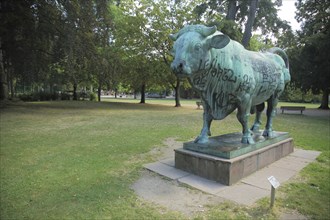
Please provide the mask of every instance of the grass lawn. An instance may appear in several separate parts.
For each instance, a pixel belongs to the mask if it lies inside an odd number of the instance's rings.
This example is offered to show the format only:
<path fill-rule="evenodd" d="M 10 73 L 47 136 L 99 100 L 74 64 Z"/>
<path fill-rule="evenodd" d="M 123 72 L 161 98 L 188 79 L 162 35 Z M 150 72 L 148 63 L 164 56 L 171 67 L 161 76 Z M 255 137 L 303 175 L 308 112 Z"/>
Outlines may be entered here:
<path fill-rule="evenodd" d="M 138 100 L 118 99 L 107 99 L 103 102 L 59 102 L 11 103 L 0 110 L 0 219 L 93 219 L 97 218 L 132 219 L 148 218 L 153 219 L 181 219 L 186 217 L 140 200 L 129 187 L 139 176 L 143 164 L 154 161 L 148 152 L 168 137 L 174 137 L 182 141 L 190 140 L 200 133 L 202 122 L 202 111 L 197 109 L 194 100 L 182 102 L 183 108 L 173 108 L 174 100 L 147 100 L 150 104 L 137 104 Z M 312 218 L 330 218 L 330 189 L 329 118 L 300 115 L 279 114 L 274 121 L 275 130 L 288 131 L 294 139 L 296 145 L 302 148 L 323 151 L 317 161 L 304 169 L 295 181 L 280 187 L 281 195 L 273 210 L 268 209 L 268 200 L 263 199 L 254 207 L 243 207 L 228 203 L 212 207 L 210 211 L 196 218 L 230 218 L 234 219 L 277 218 L 277 210 L 293 209 Z M 220 122 L 215 121 L 212 126 L 213 135 L 240 131 L 240 125 L 234 113 Z"/>

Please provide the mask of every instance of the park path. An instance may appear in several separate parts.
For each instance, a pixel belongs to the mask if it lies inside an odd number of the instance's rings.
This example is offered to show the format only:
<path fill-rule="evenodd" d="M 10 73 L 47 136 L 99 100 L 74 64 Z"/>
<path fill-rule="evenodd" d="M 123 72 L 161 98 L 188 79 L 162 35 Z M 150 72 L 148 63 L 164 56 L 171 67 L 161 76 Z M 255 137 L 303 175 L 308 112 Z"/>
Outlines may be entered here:
<path fill-rule="evenodd" d="M 330 118 L 330 110 L 313 109 L 312 109 L 306 109 L 303 113 L 304 115 L 311 116 L 315 116 L 324 117 L 328 116 L 329 120 Z"/>
<path fill-rule="evenodd" d="M 302 115 L 316 117 L 328 117 L 330 121 L 330 110 L 314 109 L 310 108 L 306 108 L 303 112 L 303 114 Z M 301 115 L 301 113 L 300 111 L 285 111 L 284 114 L 289 115 Z M 282 112 L 280 108 L 278 106 L 277 110 L 277 114 L 282 114 Z M 202 107 L 198 108 L 196 108 L 196 105 L 190 105 L 190 106 L 199 110 L 202 110 Z M 264 111 L 265 114 L 267 109 L 267 108 L 265 108 Z M 236 109 L 235 111 L 237 111 Z"/>

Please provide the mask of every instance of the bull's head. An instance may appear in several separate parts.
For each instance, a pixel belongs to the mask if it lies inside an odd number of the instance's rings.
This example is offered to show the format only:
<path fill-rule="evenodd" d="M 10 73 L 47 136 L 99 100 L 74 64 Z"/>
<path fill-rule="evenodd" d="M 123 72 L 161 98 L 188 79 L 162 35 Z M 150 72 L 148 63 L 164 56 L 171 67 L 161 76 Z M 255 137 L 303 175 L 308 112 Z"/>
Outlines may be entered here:
<path fill-rule="evenodd" d="M 187 25 L 177 33 L 169 36 L 175 42 L 173 48 L 172 55 L 174 56 L 174 60 L 171 65 L 172 70 L 180 77 L 187 77 L 200 70 L 210 58 L 210 50 L 213 48 L 220 49 L 226 46 L 230 41 L 229 37 L 225 35 L 220 32 L 216 32 L 216 27 L 207 27 L 203 25 Z"/>

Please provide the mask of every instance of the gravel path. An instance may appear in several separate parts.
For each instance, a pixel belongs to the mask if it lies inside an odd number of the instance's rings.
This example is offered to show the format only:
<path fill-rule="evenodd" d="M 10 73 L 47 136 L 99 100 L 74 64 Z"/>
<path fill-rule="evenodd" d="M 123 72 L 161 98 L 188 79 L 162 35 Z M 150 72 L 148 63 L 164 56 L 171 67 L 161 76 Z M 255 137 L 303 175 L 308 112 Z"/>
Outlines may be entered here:
<path fill-rule="evenodd" d="M 325 117 L 327 116 L 330 120 L 330 110 L 314 109 L 310 109 L 306 108 L 303 112 L 303 114 L 302 115 L 316 117 Z M 286 111 L 288 110 L 284 111 L 284 114 L 289 115 L 301 115 L 301 113 L 300 111 Z M 277 108 L 277 114 L 282 114 L 282 110 L 279 108 Z M 266 108 L 265 111 L 266 113 Z"/>

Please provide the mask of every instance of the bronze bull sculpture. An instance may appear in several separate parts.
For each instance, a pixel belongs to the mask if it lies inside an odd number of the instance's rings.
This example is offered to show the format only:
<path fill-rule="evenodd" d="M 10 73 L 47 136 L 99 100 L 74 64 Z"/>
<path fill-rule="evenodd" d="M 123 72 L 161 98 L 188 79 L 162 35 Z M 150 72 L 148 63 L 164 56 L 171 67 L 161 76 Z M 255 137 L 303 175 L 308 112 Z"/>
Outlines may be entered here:
<path fill-rule="evenodd" d="M 216 31 L 216 27 L 208 27 L 201 25 L 188 25 L 175 34 L 169 36 L 174 41 L 173 52 L 174 60 L 171 65 L 172 70 L 180 77 L 187 77 L 191 85 L 200 92 L 204 111 L 203 116 L 203 127 L 200 134 L 195 141 L 197 143 L 207 143 L 210 135 L 210 127 L 212 120 L 221 120 L 237 109 L 237 117 L 242 126 L 243 134 L 241 142 L 246 144 L 250 144 L 254 143 L 252 131 L 258 131 L 261 124 L 260 118 L 265 105 L 264 104 L 267 100 L 267 122 L 262 135 L 268 137 L 272 137 L 273 133 L 272 126 L 272 120 L 276 112 L 276 107 L 278 102 L 278 98 L 285 88 L 285 84 L 289 82 L 290 78 L 288 58 L 285 52 L 279 48 L 273 48 L 266 52 L 255 52 L 246 50 L 242 45 L 220 32 Z M 256 109 L 256 119 L 250 131 L 248 126 L 248 119 L 251 112 L 253 113 Z"/>

